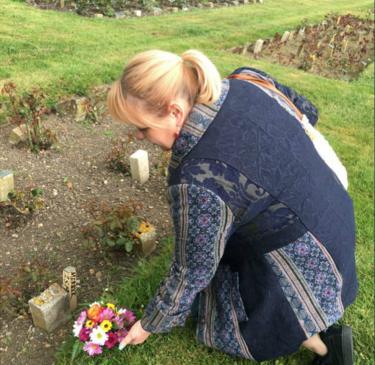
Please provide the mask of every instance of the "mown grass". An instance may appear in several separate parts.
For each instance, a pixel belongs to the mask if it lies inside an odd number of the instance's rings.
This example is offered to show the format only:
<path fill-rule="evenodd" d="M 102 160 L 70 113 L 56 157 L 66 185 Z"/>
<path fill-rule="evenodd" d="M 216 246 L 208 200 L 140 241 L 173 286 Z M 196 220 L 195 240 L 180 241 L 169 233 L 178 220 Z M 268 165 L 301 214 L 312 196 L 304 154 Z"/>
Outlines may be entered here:
<path fill-rule="evenodd" d="M 73 93 L 84 94 L 94 85 L 110 82 L 119 75 L 124 64 L 134 54 L 145 49 L 158 48 L 179 52 L 192 48 L 202 49 L 215 62 L 223 75 L 227 74 L 235 68 L 249 63 L 269 72 L 281 81 L 293 87 L 311 99 L 318 107 L 321 114 L 318 126 L 333 145 L 348 169 L 350 184 L 349 190 L 353 198 L 356 210 L 357 232 L 357 265 L 360 284 L 359 296 L 355 304 L 348 309 L 344 321 L 352 325 L 355 336 L 356 365 L 373 364 L 374 332 L 373 316 L 374 312 L 373 197 L 373 94 L 374 70 L 372 64 L 358 80 L 350 83 L 312 75 L 299 70 L 261 61 L 250 61 L 243 56 L 230 54 L 225 50 L 231 47 L 271 36 L 277 31 L 282 32 L 300 23 L 306 18 L 312 22 L 319 21 L 329 12 L 352 12 L 363 14 L 373 5 L 371 1 L 363 0 L 313 1 L 269 0 L 263 5 L 252 5 L 236 8 L 195 11 L 152 18 L 122 20 L 81 18 L 76 15 L 41 11 L 15 2 L 0 0 L 0 85 L 7 80 L 14 80 L 23 91 L 37 85 L 44 89 L 52 102 L 62 95 Z M 184 329 L 175 329 L 168 335 L 152 335 L 143 346 L 128 347 L 124 352 L 114 351 L 110 355 L 88 360 L 87 356 L 79 356 L 71 363 L 78 364 L 149 364 L 162 365 L 248 364 L 248 361 L 235 359 L 196 343 L 192 325 L 189 321 Z M 146 305 L 167 270 L 173 244 L 168 240 L 161 255 L 141 262 L 134 278 L 124 278 L 123 284 L 112 290 L 114 299 L 123 305 L 138 309 L 138 316 L 142 311 L 139 304 Z M 306 365 L 312 356 L 304 350 L 294 356 L 264 363 L 269 364 Z M 70 364 L 72 343 L 70 339 L 59 352 L 57 364 Z"/>

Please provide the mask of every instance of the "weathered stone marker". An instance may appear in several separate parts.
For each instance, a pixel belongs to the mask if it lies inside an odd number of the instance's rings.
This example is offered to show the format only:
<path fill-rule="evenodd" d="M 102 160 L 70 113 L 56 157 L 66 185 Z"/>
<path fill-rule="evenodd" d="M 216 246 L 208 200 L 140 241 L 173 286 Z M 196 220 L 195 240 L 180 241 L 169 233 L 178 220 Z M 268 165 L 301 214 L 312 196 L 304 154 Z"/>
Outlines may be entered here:
<path fill-rule="evenodd" d="M 115 12 L 115 18 L 117 19 L 121 19 L 125 18 L 125 12 L 123 11 L 117 11 L 119 12 Z"/>
<path fill-rule="evenodd" d="M 33 320 L 34 325 L 43 329 L 49 332 L 51 332 L 62 324 L 69 320 L 70 318 L 69 300 L 68 293 L 56 283 L 54 283 L 40 295 L 29 300 L 29 305 Z"/>
<path fill-rule="evenodd" d="M 138 181 L 142 184 L 146 182 L 149 178 L 149 166 L 148 155 L 147 151 L 143 150 L 138 150 L 130 156 L 130 164 L 132 179 Z"/>
<path fill-rule="evenodd" d="M 258 39 L 255 44 L 253 53 L 255 54 L 253 55 L 256 55 L 260 53 L 262 49 L 264 42 L 264 40 L 262 39 Z"/>
<path fill-rule="evenodd" d="M 63 271 L 63 287 L 68 294 L 69 298 L 70 306 L 70 310 L 72 311 L 76 309 L 77 305 L 77 275 L 75 267 L 69 266 L 70 267 L 66 267 Z"/>
<path fill-rule="evenodd" d="M 90 102 L 88 98 L 84 97 L 79 97 L 74 99 L 75 119 L 76 122 L 82 122 L 86 119 L 88 110 L 88 107 Z"/>
<path fill-rule="evenodd" d="M 147 231 L 138 233 L 138 237 L 141 243 L 142 252 L 144 256 L 148 256 L 151 252 L 153 252 L 156 247 L 155 241 L 156 237 L 156 232 L 155 227 L 149 224 L 147 224 Z"/>
<path fill-rule="evenodd" d="M 0 202 L 8 200 L 8 194 L 12 191 L 14 190 L 14 179 L 13 172 L 9 170 L 0 170 Z"/>
<path fill-rule="evenodd" d="M 243 48 L 241 53 L 242 55 L 246 55 L 248 51 L 248 49 L 250 45 L 251 44 L 246 44 Z"/>
<path fill-rule="evenodd" d="M 21 142 L 25 142 L 27 139 L 27 128 L 25 124 L 21 124 L 21 125 L 17 127 L 12 130 L 9 136 L 9 143 L 13 144 L 11 145 L 16 145 Z"/>
<path fill-rule="evenodd" d="M 283 43 L 288 41 L 290 34 L 290 32 L 289 31 L 285 31 L 281 39 L 282 44 Z"/>
<path fill-rule="evenodd" d="M 155 7 L 154 7 L 152 11 L 152 12 L 154 16 L 158 16 L 162 14 L 162 12 L 163 12 L 161 8 Z"/>

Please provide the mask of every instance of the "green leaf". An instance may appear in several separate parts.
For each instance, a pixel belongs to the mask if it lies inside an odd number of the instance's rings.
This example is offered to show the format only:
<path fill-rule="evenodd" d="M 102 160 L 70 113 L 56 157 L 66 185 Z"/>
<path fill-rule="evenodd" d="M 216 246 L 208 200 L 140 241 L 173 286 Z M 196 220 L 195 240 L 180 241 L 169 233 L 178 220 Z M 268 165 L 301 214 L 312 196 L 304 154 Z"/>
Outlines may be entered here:
<path fill-rule="evenodd" d="M 116 244 L 119 245 L 125 245 L 126 241 L 127 241 L 124 237 L 120 236 L 116 241 Z"/>
<path fill-rule="evenodd" d="M 125 248 L 126 252 L 131 252 L 133 248 L 133 242 L 130 240 L 126 240 L 125 244 Z"/>
<path fill-rule="evenodd" d="M 35 197 L 43 195 L 43 189 L 39 188 L 34 188 L 36 189 L 32 189 L 31 192 L 32 196 Z"/>
<path fill-rule="evenodd" d="M 136 232 L 138 230 L 139 224 L 140 223 L 138 218 L 134 216 L 131 216 L 127 221 L 127 229 L 131 232 Z"/>
<path fill-rule="evenodd" d="M 113 220 L 110 224 L 110 228 L 113 232 L 118 226 L 118 225 L 116 221 L 117 220 Z"/>
<path fill-rule="evenodd" d="M 80 342 L 76 341 L 73 347 L 70 361 L 70 364 L 73 364 L 73 362 L 77 355 L 79 350 L 80 350 L 81 346 Z"/>
<path fill-rule="evenodd" d="M 106 237 L 105 242 L 109 247 L 113 247 L 117 244 L 116 243 L 114 240 L 107 238 Z"/>

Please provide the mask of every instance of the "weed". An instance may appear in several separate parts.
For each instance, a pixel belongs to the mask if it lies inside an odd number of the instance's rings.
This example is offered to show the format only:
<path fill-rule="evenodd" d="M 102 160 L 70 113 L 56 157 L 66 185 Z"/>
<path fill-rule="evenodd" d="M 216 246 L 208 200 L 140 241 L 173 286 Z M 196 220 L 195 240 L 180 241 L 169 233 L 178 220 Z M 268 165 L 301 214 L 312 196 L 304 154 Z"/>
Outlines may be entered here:
<path fill-rule="evenodd" d="M 137 210 L 140 206 L 133 202 L 125 204 L 121 204 L 115 207 L 111 207 L 108 203 L 104 202 L 98 203 L 93 201 L 88 203 L 87 207 L 89 212 L 94 218 L 93 222 L 81 228 L 81 232 L 86 240 L 91 243 L 98 244 L 106 248 L 124 250 L 129 253 L 133 251 L 134 245 L 139 243 L 139 235 L 144 232 L 148 231 L 149 226 L 142 218 L 137 215 Z"/>
<path fill-rule="evenodd" d="M 10 118 L 9 116 L 10 122 L 18 126 L 25 125 L 27 133 L 27 142 L 30 149 L 34 152 L 38 152 L 50 148 L 53 143 L 56 142 L 56 136 L 51 130 L 43 127 L 42 122 L 50 110 L 44 105 L 45 96 L 40 89 L 35 88 L 30 92 L 26 92 L 21 95 L 18 94 L 14 83 L 8 81 L 1 90 L 1 94 L 7 97 L 7 101 L 4 102 L 8 104 Z"/>

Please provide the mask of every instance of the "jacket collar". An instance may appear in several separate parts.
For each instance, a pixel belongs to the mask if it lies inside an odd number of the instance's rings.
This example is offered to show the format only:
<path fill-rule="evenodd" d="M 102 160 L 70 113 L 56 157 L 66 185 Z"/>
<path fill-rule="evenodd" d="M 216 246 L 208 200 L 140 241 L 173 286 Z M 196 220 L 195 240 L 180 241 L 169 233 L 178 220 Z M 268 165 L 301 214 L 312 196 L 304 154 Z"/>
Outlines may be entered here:
<path fill-rule="evenodd" d="M 203 104 L 196 104 L 190 112 L 178 138 L 175 142 L 172 148 L 172 155 L 170 164 L 170 168 L 175 168 L 180 164 L 183 159 L 194 147 L 199 141 L 214 119 L 224 102 L 229 90 L 229 80 L 225 79 L 222 82 L 222 86 L 221 95 L 215 103 L 209 105 Z"/>

